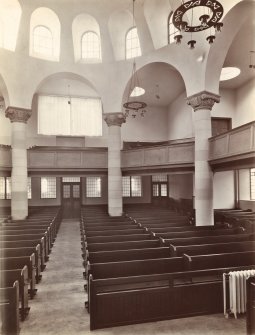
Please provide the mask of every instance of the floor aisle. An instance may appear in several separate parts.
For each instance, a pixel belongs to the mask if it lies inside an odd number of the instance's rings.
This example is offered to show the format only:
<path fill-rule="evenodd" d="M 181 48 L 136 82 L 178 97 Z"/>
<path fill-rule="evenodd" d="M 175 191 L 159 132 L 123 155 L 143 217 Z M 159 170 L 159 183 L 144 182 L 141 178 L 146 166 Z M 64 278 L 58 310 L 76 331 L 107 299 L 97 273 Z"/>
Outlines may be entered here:
<path fill-rule="evenodd" d="M 83 270 L 82 266 L 79 223 L 78 221 L 63 220 L 45 271 L 41 282 L 38 286 L 38 292 L 36 296 L 30 303 L 31 309 L 27 320 L 21 323 L 21 330 L 20 335 L 86 335 L 90 333 L 89 328 L 89 317 L 83 303 L 86 299 L 85 293 L 83 288 L 84 282 L 82 274 Z M 233 319 L 225 319 L 221 313 L 217 315 L 201 316 L 197 317 L 166 321 L 118 327 L 94 331 L 90 334 L 101 335 L 132 335 L 136 334 L 141 335 L 159 335 L 163 334 L 180 335 L 215 335 L 230 335 L 234 334 L 239 335 L 246 335 L 245 318 Z"/>

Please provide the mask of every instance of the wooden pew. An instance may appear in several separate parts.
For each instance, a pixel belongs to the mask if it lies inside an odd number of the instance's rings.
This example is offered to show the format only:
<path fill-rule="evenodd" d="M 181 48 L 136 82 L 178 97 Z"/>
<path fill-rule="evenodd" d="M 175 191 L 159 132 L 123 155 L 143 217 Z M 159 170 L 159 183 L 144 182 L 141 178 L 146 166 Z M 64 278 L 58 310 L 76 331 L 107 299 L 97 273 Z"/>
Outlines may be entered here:
<path fill-rule="evenodd" d="M 0 266 L 1 270 L 11 270 L 20 269 L 27 265 L 28 269 L 28 274 L 30 282 L 30 290 L 29 288 L 30 297 L 33 298 L 36 293 L 37 289 L 35 288 L 36 284 L 36 278 L 35 259 L 35 255 L 33 252 L 33 254 L 29 256 L 17 257 L 0 258 Z"/>
<path fill-rule="evenodd" d="M 91 330 L 109 327 L 171 319 L 223 312 L 223 303 L 222 274 L 229 271 L 247 269 L 244 267 L 228 268 L 169 273 L 140 276 L 102 279 L 94 279 L 91 274 L 89 281 L 90 291 L 90 326 Z"/>
<path fill-rule="evenodd" d="M 1 258 L 10 257 L 29 256 L 33 254 L 34 252 L 35 256 L 36 276 L 36 283 L 40 283 L 38 282 L 40 281 L 42 276 L 41 273 L 41 262 L 40 245 L 38 244 L 34 247 L 30 247 L 10 248 L 0 248 L 0 256 Z"/>
<path fill-rule="evenodd" d="M 19 282 L 19 295 L 20 305 L 19 309 L 22 322 L 25 319 L 29 312 L 30 308 L 28 302 L 28 287 L 30 283 L 30 281 L 28 275 L 28 270 L 27 266 L 25 266 L 21 269 L 11 270 L 1 270 L 0 272 L 1 280 L 0 284 L 1 283 L 0 287 L 3 288 L 11 286 L 16 280 Z"/>
<path fill-rule="evenodd" d="M 41 267 L 41 271 L 43 271 L 44 270 L 46 266 L 45 264 L 46 260 L 45 257 L 44 242 L 41 240 L 34 240 L 16 241 L 12 241 L 0 240 L 1 249 L 2 248 L 12 249 L 19 248 L 34 248 L 38 250 L 40 250 L 39 253 L 41 258 L 40 261 Z"/>
<path fill-rule="evenodd" d="M 218 254 L 198 255 L 193 255 L 191 256 L 187 255 L 186 261 L 188 260 L 187 265 L 189 270 L 193 271 L 196 270 L 209 269 L 227 267 L 231 267 L 246 266 L 255 265 L 255 251 L 249 251 L 245 252 L 241 252 L 227 253 Z"/>
<path fill-rule="evenodd" d="M 255 251 L 255 241 L 246 241 L 242 242 L 233 242 L 223 243 L 209 244 L 191 245 L 181 246 L 183 245 L 177 246 L 170 244 L 170 248 L 171 256 L 181 256 L 185 253 L 189 255 L 199 255 L 212 254 L 221 253 L 234 252 L 251 251 Z"/>
<path fill-rule="evenodd" d="M 45 237 L 46 246 L 48 253 L 49 254 L 51 250 L 53 243 L 52 239 L 51 241 L 51 236 L 48 230 L 43 229 L 45 228 L 29 229 L 23 229 L 22 227 L 18 229 L 14 229 L 10 227 L 0 227 L 0 233 L 3 235 L 22 235 L 26 234 L 28 235 L 35 234 L 39 234 L 43 237 Z"/>
<path fill-rule="evenodd" d="M 196 226 L 197 229 L 193 231 L 174 232 L 164 233 L 152 233 L 157 237 L 161 237 L 165 239 L 173 239 L 195 237 L 210 236 L 219 236 L 236 234 L 240 233 L 240 234 L 244 233 L 244 229 L 235 228 L 231 229 L 232 228 L 226 229 L 200 229 Z"/>
<path fill-rule="evenodd" d="M 0 288 L 0 308 L 2 319 L 2 326 L 1 333 L 3 334 L 18 335 L 19 333 L 20 328 L 19 323 L 19 286 L 18 281 L 15 281 L 12 286 L 4 288 Z"/>
<path fill-rule="evenodd" d="M 167 245 L 171 244 L 178 245 L 189 245 L 204 244 L 221 243 L 246 241 L 250 241 L 255 239 L 255 235 L 251 234 L 246 234 L 244 233 L 242 234 L 225 235 L 219 236 L 221 235 L 215 236 L 189 237 L 179 238 L 165 239 L 161 238 L 162 243 L 166 243 Z"/>
<path fill-rule="evenodd" d="M 125 234 L 126 235 L 140 234 L 144 234 L 145 233 L 145 229 L 141 228 L 137 228 L 135 229 L 129 229 L 121 230 L 115 229 L 117 230 L 111 230 L 91 231 L 87 231 L 85 232 L 86 238 L 92 237 L 103 236 L 108 236 L 121 235 Z"/>
<path fill-rule="evenodd" d="M 138 234 L 140 235 L 134 234 L 130 234 L 132 235 L 126 235 L 108 236 L 103 236 L 89 237 L 86 239 L 88 244 L 95 243 L 118 242 L 125 241 L 131 241 L 146 240 L 153 239 L 151 235 L 152 234 Z"/>
<path fill-rule="evenodd" d="M 166 258 L 170 257 L 170 249 L 167 247 L 159 247 L 157 248 L 136 249 L 109 251 L 91 252 L 87 252 L 86 257 L 84 262 L 85 272 L 85 278 L 88 278 L 89 267 L 88 264 L 105 263 L 138 260 L 153 259 L 162 258 Z"/>
<path fill-rule="evenodd" d="M 155 240 L 151 240 L 133 241 L 112 242 L 104 243 L 95 243 L 87 244 L 86 247 L 89 251 L 89 252 L 106 251 L 135 249 L 148 248 L 155 248 L 160 247 L 160 241 L 156 239 Z"/>
<path fill-rule="evenodd" d="M 123 225 L 115 226 L 117 225 L 111 226 L 113 225 L 109 226 L 104 225 L 100 226 L 84 226 L 80 227 L 83 228 L 80 230 L 87 232 L 93 232 L 100 231 L 104 230 L 104 231 L 108 230 L 112 230 L 116 229 L 125 231 L 129 229 L 134 229 L 140 226 L 136 225 L 138 224 L 133 224 L 131 225 Z"/>
<path fill-rule="evenodd" d="M 182 232 L 187 232 L 206 231 L 215 231 L 216 228 L 211 226 L 198 227 L 194 226 L 183 226 L 179 227 L 170 227 L 148 228 L 154 233 L 159 234 L 163 233 Z M 227 227 L 225 228 L 223 227 L 221 228 L 228 229 Z M 229 233 L 229 230 L 228 231 Z"/>
<path fill-rule="evenodd" d="M 46 238 L 46 236 L 42 236 L 42 234 L 23 234 L 25 233 L 16 235 L 10 234 L 2 234 L 0 237 L 0 243 L 2 246 L 2 243 L 14 241 L 19 241 L 36 240 L 41 246 L 44 253 L 44 258 L 46 262 L 49 258 L 48 254 L 49 256 L 48 242 Z"/>

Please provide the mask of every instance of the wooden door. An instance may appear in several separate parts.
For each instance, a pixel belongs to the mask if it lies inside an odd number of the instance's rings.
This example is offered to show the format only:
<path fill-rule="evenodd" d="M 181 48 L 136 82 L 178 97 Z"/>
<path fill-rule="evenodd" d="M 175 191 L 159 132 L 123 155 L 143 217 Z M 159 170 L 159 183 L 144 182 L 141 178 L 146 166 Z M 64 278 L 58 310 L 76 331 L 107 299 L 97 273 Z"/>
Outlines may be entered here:
<path fill-rule="evenodd" d="M 152 203 L 157 206 L 167 206 L 168 202 L 168 182 L 152 182 Z"/>
<path fill-rule="evenodd" d="M 62 182 L 62 202 L 63 218 L 79 218 L 80 216 L 81 199 L 80 195 L 81 195 L 80 187 L 80 183 Z"/>

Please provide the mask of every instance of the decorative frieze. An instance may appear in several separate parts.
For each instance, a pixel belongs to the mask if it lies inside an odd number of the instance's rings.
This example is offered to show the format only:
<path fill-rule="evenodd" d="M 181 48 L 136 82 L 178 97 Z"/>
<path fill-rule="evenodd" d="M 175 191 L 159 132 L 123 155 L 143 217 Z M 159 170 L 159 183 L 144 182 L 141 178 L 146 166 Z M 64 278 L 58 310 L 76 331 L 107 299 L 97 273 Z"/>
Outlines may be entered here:
<path fill-rule="evenodd" d="M 206 91 L 201 91 L 203 92 L 198 93 L 187 98 L 187 104 L 191 106 L 194 110 L 195 111 L 202 109 L 209 110 L 211 110 L 215 102 L 218 103 L 220 102 L 220 96 Z"/>
<path fill-rule="evenodd" d="M 33 110 L 16 107 L 9 106 L 6 110 L 5 112 L 5 116 L 10 119 L 11 123 L 16 122 L 27 123 L 27 122 L 30 117 L 32 113 L 32 111 Z"/>
<path fill-rule="evenodd" d="M 126 121 L 125 117 L 124 117 L 123 113 L 107 113 L 105 114 L 104 115 L 104 119 L 109 127 L 112 126 L 117 126 L 121 127 L 122 123 L 125 123 Z"/>

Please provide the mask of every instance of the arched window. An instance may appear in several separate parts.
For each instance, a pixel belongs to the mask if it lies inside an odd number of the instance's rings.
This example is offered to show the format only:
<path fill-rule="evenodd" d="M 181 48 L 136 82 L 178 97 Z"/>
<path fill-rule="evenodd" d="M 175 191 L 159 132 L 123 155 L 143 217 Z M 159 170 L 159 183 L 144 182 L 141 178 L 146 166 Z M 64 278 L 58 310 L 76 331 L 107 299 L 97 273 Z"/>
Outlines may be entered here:
<path fill-rule="evenodd" d="M 99 37 L 96 33 L 92 31 L 88 31 L 83 34 L 81 38 L 81 58 L 84 59 L 101 59 L 101 54 L 100 41 Z"/>
<path fill-rule="evenodd" d="M 53 54 L 53 38 L 51 30 L 44 26 L 39 25 L 41 26 L 36 26 L 33 31 L 33 52 L 43 55 L 52 56 Z"/>
<path fill-rule="evenodd" d="M 168 17 L 168 22 L 167 26 L 168 32 L 167 31 L 168 40 L 168 44 L 174 43 L 175 42 L 174 38 L 176 31 L 176 29 L 174 25 L 173 24 L 172 20 L 173 16 L 173 12 L 170 12 L 169 16 Z"/>
<path fill-rule="evenodd" d="M 141 51 L 139 39 L 136 27 L 133 27 L 127 32 L 126 37 L 126 59 L 128 59 L 136 57 L 141 55 Z"/>

